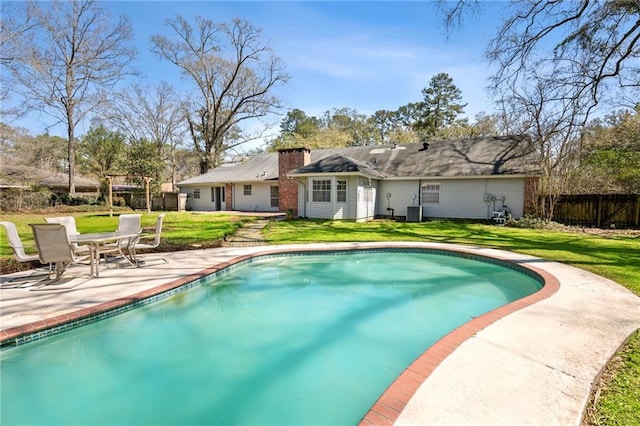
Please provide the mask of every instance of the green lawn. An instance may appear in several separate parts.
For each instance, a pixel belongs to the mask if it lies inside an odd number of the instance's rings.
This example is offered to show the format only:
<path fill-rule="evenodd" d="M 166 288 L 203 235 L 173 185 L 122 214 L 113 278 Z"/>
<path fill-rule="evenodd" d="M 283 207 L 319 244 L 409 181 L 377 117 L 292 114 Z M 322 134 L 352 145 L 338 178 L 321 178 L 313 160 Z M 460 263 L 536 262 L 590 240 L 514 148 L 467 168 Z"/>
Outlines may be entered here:
<path fill-rule="evenodd" d="M 167 212 L 163 222 L 162 236 L 160 250 L 172 250 L 219 246 L 224 236 L 233 234 L 243 221 L 254 220 L 251 218 L 228 215 Z M 113 218 L 104 212 L 90 212 L 88 213 L 29 214 L 8 214 L 2 215 L 2 221 L 11 221 L 15 223 L 28 253 L 35 253 L 30 223 L 44 223 L 44 216 L 60 216 L 73 215 L 76 219 L 77 230 L 82 233 L 114 231 L 118 225 L 118 213 L 114 213 Z M 4 228 L 0 228 L 0 258 L 6 260 L 12 258 L 12 252 L 5 237 Z M 154 212 L 150 214 L 142 213 L 141 222 L 144 229 L 152 232 L 159 212 Z"/>

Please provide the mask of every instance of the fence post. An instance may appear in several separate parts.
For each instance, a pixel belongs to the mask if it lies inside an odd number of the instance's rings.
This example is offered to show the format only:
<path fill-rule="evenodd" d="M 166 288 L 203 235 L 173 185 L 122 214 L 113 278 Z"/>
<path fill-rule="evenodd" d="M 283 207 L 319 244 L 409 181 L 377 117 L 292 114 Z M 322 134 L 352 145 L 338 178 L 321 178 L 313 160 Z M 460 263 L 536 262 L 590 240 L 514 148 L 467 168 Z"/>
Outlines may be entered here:
<path fill-rule="evenodd" d="M 106 176 L 106 177 L 108 181 L 109 189 L 108 193 L 109 207 L 109 216 L 113 218 L 113 177 L 111 176 Z"/>
<path fill-rule="evenodd" d="M 603 198 L 602 194 L 598 194 L 597 209 L 597 228 L 601 228 L 602 223 L 603 203 Z"/>

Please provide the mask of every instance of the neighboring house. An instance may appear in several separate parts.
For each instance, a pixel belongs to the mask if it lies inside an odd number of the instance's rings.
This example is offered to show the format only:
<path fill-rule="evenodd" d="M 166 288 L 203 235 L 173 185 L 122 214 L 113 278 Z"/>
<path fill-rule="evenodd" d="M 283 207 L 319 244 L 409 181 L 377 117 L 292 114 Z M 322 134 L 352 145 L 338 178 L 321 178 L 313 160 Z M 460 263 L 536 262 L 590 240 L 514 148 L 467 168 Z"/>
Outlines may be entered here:
<path fill-rule="evenodd" d="M 191 209 L 198 210 L 291 211 L 299 217 L 366 220 L 376 217 L 411 217 L 417 213 L 419 217 L 483 219 L 491 218 L 493 211 L 507 208 L 514 217 L 518 218 L 530 211 L 538 173 L 535 153 L 528 138 L 524 136 L 467 139 L 431 141 L 427 143 L 380 145 L 327 149 L 313 151 L 303 148 L 285 149 L 275 153 L 258 154 L 240 165 L 216 168 L 208 173 L 177 183 L 181 192 L 189 195 Z"/>
<path fill-rule="evenodd" d="M 27 166 L 16 166 L 3 164 L 0 170 L 0 186 L 7 188 L 14 187 L 14 188 L 21 187 L 24 189 L 34 186 L 38 186 L 47 188 L 54 192 L 59 193 L 68 192 L 69 186 L 69 174 L 43 170 L 39 168 Z M 77 193 L 97 194 L 100 186 L 99 182 L 95 180 L 76 175 L 75 180 L 75 188 Z"/>

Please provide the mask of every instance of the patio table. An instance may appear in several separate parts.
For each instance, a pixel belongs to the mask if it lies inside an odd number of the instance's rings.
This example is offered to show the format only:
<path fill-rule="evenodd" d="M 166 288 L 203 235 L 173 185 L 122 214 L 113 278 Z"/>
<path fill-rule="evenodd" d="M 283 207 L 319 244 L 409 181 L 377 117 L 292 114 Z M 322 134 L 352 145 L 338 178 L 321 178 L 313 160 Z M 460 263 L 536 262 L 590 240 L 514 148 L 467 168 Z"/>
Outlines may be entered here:
<path fill-rule="evenodd" d="M 139 237 L 139 233 L 129 233 L 107 232 L 102 232 L 98 233 L 89 233 L 72 235 L 68 236 L 71 243 L 84 244 L 88 245 L 90 249 L 90 277 L 99 277 L 99 271 L 100 249 L 104 243 L 113 241 L 118 242 L 129 238 L 129 244 L 135 244 L 135 240 Z M 135 259 L 129 258 L 125 255 L 127 261 L 134 266 L 136 265 Z"/>

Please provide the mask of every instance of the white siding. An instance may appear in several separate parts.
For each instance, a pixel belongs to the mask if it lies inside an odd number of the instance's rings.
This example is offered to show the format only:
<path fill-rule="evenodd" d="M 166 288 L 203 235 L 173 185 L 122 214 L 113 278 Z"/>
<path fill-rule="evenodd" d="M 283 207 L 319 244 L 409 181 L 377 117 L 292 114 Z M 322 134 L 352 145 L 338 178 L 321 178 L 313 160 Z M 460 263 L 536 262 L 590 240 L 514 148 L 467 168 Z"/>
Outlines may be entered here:
<path fill-rule="evenodd" d="M 419 196 L 420 184 L 418 180 L 409 180 L 407 181 L 384 181 L 380 182 L 380 188 L 377 199 L 377 207 L 376 214 L 386 216 L 392 214 L 387 209 L 392 207 L 394 216 L 406 216 L 408 206 L 419 206 Z M 387 194 L 391 195 L 388 198 Z"/>
<path fill-rule="evenodd" d="M 308 217 L 313 218 L 332 219 L 334 214 L 335 188 L 335 183 L 331 177 L 327 176 L 311 178 L 307 180 L 308 195 L 307 206 L 307 213 Z M 313 201 L 313 182 L 319 180 L 331 180 L 331 196 L 330 194 L 331 201 Z"/>
<path fill-rule="evenodd" d="M 190 209 L 196 211 L 216 211 L 216 203 L 211 198 L 211 186 L 194 186 L 192 187 L 186 187 L 180 188 L 180 192 L 188 194 L 188 200 Z M 194 192 L 196 189 L 200 189 L 200 198 L 194 198 Z M 224 203 L 222 203 L 222 209 L 224 209 Z"/>
<path fill-rule="evenodd" d="M 312 203 L 310 191 L 306 195 L 301 185 L 299 189 L 300 213 L 312 218 L 369 220 L 376 215 L 386 216 L 390 214 L 387 208 L 393 208 L 395 216 L 406 216 L 408 206 L 417 205 L 420 195 L 420 180 L 398 181 L 372 181 L 368 190 L 368 180 L 362 177 L 351 176 L 347 177 L 332 177 L 331 203 Z M 436 179 L 422 180 L 421 184 L 432 183 L 440 183 L 439 203 L 423 203 L 423 216 L 427 218 L 453 218 L 486 219 L 491 218 L 491 212 L 502 207 L 502 198 L 515 218 L 522 218 L 524 209 L 524 178 L 487 178 L 483 179 Z M 245 211 L 278 211 L 278 207 L 271 207 L 270 187 L 277 182 L 249 183 L 252 187 L 252 196 L 244 196 L 243 183 L 232 184 L 233 198 L 233 209 Z M 196 211 L 216 211 L 216 203 L 211 198 L 211 186 L 199 185 L 181 188 L 181 192 L 189 194 L 189 207 Z M 347 179 L 347 203 L 338 203 L 336 193 L 336 179 Z M 485 194 L 492 194 L 497 201 L 485 201 Z M 200 198 L 196 199 L 193 195 L 196 188 L 200 190 Z M 366 191 L 370 191 L 370 201 L 366 203 Z M 305 186 L 308 192 L 311 188 L 310 179 Z M 225 203 L 221 201 L 221 208 L 225 210 Z"/>
<path fill-rule="evenodd" d="M 487 192 L 499 198 L 503 196 L 505 197 L 504 205 L 508 206 L 514 218 L 521 218 L 524 214 L 524 208 L 525 178 L 519 179 L 510 179 L 488 180 Z M 495 201 L 495 208 L 500 208 L 502 205 L 502 201 Z M 493 211 L 493 202 L 489 205 Z"/>
<path fill-rule="evenodd" d="M 333 219 L 333 208 L 332 203 L 326 202 L 309 202 L 308 209 L 308 217 L 312 218 Z"/>
<path fill-rule="evenodd" d="M 346 202 L 337 202 L 337 195 L 336 197 L 335 210 L 334 219 L 356 219 L 357 211 L 357 197 L 358 177 L 354 176 L 346 176 L 344 177 L 337 177 L 336 180 L 347 180 L 347 197 Z"/>
<path fill-rule="evenodd" d="M 522 216 L 524 203 L 524 178 L 502 179 L 492 179 L 487 179 L 423 180 L 421 184 L 430 183 L 440 183 L 440 198 L 439 203 L 423 203 L 423 217 L 482 219 L 489 219 L 494 208 L 494 202 L 485 202 L 485 193 L 490 193 L 498 197 L 505 197 L 505 204 L 509 206 L 514 217 L 518 218 Z M 503 207 L 501 201 L 495 201 L 495 208 Z"/>
<path fill-rule="evenodd" d="M 270 187 L 277 185 L 277 182 L 269 183 L 258 183 L 249 182 L 245 183 L 237 183 L 233 184 L 233 206 L 234 210 L 245 211 L 278 211 L 278 207 L 271 207 Z M 251 195 L 244 195 L 244 185 L 251 185 Z"/>
<path fill-rule="evenodd" d="M 314 178 L 310 178 L 306 182 L 306 216 L 312 218 L 337 219 L 356 219 L 359 211 L 358 192 L 358 186 L 359 178 L 354 176 L 332 176 L 328 177 L 316 178 L 322 180 L 331 179 L 331 202 L 312 202 L 312 182 Z M 347 202 L 341 202 L 337 201 L 337 180 L 347 180 Z"/>
<path fill-rule="evenodd" d="M 298 217 L 310 217 L 308 213 L 307 198 L 308 194 L 307 193 L 308 186 L 306 182 L 304 185 L 298 184 Z"/>

